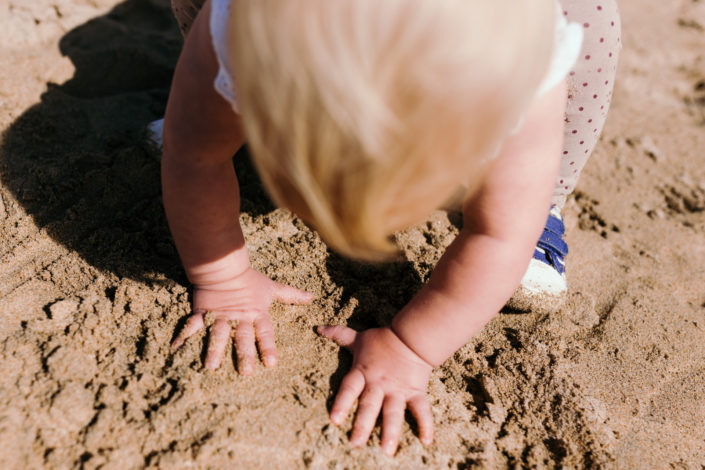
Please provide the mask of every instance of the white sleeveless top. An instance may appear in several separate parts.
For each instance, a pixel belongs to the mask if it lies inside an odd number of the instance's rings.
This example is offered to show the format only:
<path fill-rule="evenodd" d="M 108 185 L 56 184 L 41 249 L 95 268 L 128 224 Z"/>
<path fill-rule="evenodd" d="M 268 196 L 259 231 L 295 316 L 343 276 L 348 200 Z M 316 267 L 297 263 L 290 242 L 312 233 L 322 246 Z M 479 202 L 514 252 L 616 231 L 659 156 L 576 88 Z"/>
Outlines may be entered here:
<path fill-rule="evenodd" d="M 547 92 L 563 80 L 576 62 L 582 45 L 583 35 L 582 27 L 578 24 L 567 22 L 558 3 L 556 1 L 557 15 L 554 50 L 548 72 L 537 92 L 537 97 Z M 211 0 L 211 15 L 209 21 L 213 45 L 219 66 L 218 73 L 214 82 L 215 90 L 226 100 L 231 104 L 234 111 L 239 113 L 234 83 L 232 68 L 229 62 L 229 55 L 227 51 L 227 29 L 231 0 Z"/>

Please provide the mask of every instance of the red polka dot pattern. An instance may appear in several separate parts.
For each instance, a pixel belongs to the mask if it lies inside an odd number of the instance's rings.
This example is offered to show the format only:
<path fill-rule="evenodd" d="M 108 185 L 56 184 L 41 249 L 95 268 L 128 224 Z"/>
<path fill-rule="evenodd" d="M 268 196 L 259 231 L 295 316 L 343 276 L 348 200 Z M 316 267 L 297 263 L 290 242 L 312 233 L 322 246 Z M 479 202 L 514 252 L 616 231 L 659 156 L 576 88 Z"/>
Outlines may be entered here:
<path fill-rule="evenodd" d="M 567 196 L 573 191 L 581 171 L 589 158 L 597 142 L 606 118 L 609 107 L 621 43 L 620 35 L 621 31 L 620 20 L 616 0 L 560 0 L 564 15 L 569 22 L 582 25 L 584 38 L 582 49 L 579 59 L 567 78 L 569 92 L 565 120 L 571 124 L 565 131 L 561 167 L 553 197 L 553 204 L 562 207 Z"/>

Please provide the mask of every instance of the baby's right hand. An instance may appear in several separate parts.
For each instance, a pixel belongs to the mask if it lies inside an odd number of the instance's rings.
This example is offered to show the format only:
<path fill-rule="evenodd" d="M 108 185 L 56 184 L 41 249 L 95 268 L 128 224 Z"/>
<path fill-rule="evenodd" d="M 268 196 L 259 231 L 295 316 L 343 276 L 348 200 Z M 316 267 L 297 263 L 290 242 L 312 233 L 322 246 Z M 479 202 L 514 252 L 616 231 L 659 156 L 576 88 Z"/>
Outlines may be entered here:
<path fill-rule="evenodd" d="M 204 327 L 206 314 L 211 311 L 216 319 L 211 328 L 205 366 L 210 369 L 217 369 L 220 365 L 233 327 L 234 338 L 238 361 L 238 370 L 243 376 L 253 373 L 256 353 L 255 342 L 256 337 L 264 366 L 270 367 L 275 365 L 277 356 L 273 329 L 268 310 L 272 300 L 293 304 L 306 304 L 312 300 L 313 295 L 293 287 L 277 283 L 249 267 L 244 273 L 228 281 L 206 286 L 194 286 L 193 313 L 188 319 L 184 328 L 172 343 L 172 352 L 182 346 L 186 340 Z"/>

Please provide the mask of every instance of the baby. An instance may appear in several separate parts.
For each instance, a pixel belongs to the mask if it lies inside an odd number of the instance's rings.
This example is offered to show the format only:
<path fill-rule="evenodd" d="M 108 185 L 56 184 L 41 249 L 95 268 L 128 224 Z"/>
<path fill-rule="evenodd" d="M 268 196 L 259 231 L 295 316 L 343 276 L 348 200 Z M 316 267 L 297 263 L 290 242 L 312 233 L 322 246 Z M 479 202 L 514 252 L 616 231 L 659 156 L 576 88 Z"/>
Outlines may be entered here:
<path fill-rule="evenodd" d="M 429 281 L 388 326 L 359 332 L 343 326 L 319 326 L 319 333 L 352 351 L 355 359 L 338 392 L 329 417 L 340 425 L 359 400 L 350 443 L 358 447 L 367 441 L 380 412 L 383 418 L 381 446 L 390 455 L 396 451 L 406 406 L 416 418 L 422 443 L 433 442 L 433 419 L 425 393 L 430 373 L 483 328 L 511 297 L 553 304 L 565 293 L 564 257 L 567 253 L 560 210 L 598 138 L 608 109 L 619 46 L 619 22 L 615 0 L 564 0 L 559 10 L 555 0 L 205 0 L 173 0 L 174 12 L 187 39 L 176 68 L 164 123 L 162 169 L 163 198 L 169 225 L 193 291 L 193 313 L 172 346 L 176 349 L 204 326 L 207 311 L 213 317 L 205 366 L 218 369 L 233 328 L 240 374 L 253 373 L 257 344 L 265 367 L 277 363 L 274 334 L 268 310 L 272 300 L 305 305 L 313 296 L 294 287 L 278 284 L 252 269 L 238 219 L 239 195 L 232 157 L 246 140 L 264 185 L 278 205 L 288 208 L 316 229 L 331 248 L 351 257 L 376 261 L 393 252 L 390 234 L 421 221 L 462 190 L 463 228 L 437 265 Z"/>

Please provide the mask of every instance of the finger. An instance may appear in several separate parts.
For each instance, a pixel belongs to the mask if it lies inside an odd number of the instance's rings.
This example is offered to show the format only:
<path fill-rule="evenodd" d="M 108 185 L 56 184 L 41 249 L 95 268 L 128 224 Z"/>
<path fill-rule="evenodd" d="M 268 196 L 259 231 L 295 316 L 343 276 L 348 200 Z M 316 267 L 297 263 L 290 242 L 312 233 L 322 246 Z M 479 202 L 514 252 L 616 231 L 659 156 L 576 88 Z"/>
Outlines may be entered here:
<path fill-rule="evenodd" d="M 383 405 L 383 428 L 381 445 L 384 452 L 389 456 L 393 456 L 396 451 L 401 433 L 402 425 L 404 418 L 405 401 L 400 397 L 391 395 L 385 398 Z"/>
<path fill-rule="evenodd" d="M 314 296 L 310 293 L 284 284 L 274 283 L 273 298 L 279 302 L 302 305 L 311 302 Z"/>
<path fill-rule="evenodd" d="M 409 408 L 417 423 L 419 430 L 419 438 L 424 445 L 430 445 L 433 441 L 433 436 L 434 432 L 433 425 L 433 418 L 430 407 L 425 396 L 418 396 L 411 399 L 408 404 Z"/>
<path fill-rule="evenodd" d="M 338 325 L 334 326 L 321 325 L 317 327 L 317 332 L 323 336 L 335 342 L 339 345 L 348 348 L 354 344 L 358 333 L 354 330 L 345 326 Z"/>
<path fill-rule="evenodd" d="M 199 331 L 204 327 L 204 313 L 193 313 L 188 319 L 186 324 L 182 330 L 176 338 L 172 343 L 171 347 L 172 351 L 174 351 L 182 346 L 187 339 Z"/>
<path fill-rule="evenodd" d="M 367 388 L 363 393 L 358 403 L 358 407 L 356 417 L 350 442 L 355 447 L 364 445 L 368 440 L 373 429 L 381 409 L 384 396 L 383 392 L 379 389 L 373 389 Z"/>
<path fill-rule="evenodd" d="M 210 329 L 210 333 L 209 344 L 205 364 L 206 368 L 213 370 L 217 369 L 220 365 L 230 336 L 231 327 L 228 321 L 224 319 L 216 319 Z"/>
<path fill-rule="evenodd" d="M 248 322 L 239 322 L 235 331 L 235 338 L 236 350 L 238 361 L 238 370 L 241 375 L 250 375 L 254 370 L 254 363 L 256 354 L 255 341 L 255 333 L 252 323 Z"/>
<path fill-rule="evenodd" d="M 274 331 L 270 320 L 268 316 L 263 316 L 256 319 L 254 326 L 256 331 L 256 335 L 259 346 L 260 354 L 262 361 L 266 367 L 272 367 L 276 365 L 277 355 Z"/>
<path fill-rule="evenodd" d="M 334 403 L 331 409 L 331 419 L 334 424 L 339 425 L 343 422 L 349 413 L 353 404 L 364 388 L 365 383 L 363 374 L 357 369 L 353 369 L 344 377 Z"/>

